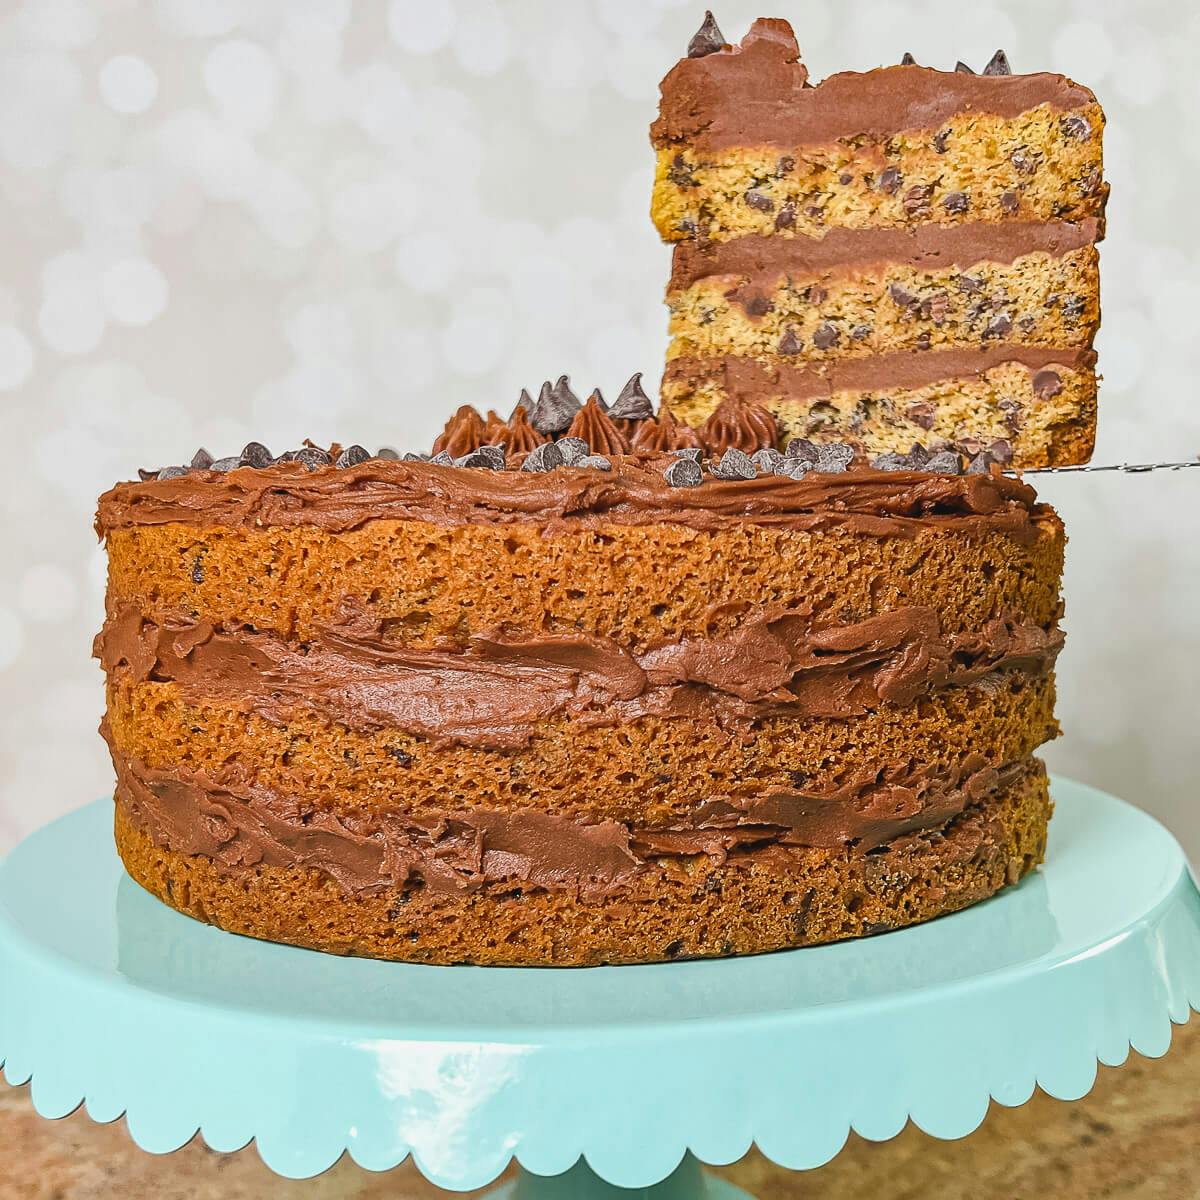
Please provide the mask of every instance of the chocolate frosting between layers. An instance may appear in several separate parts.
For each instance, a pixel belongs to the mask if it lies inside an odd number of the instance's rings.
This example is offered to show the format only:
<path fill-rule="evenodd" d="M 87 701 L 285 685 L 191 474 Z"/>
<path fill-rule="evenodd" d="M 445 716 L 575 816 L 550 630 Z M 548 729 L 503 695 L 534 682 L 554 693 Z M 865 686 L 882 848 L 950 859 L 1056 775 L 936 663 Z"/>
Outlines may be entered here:
<path fill-rule="evenodd" d="M 833 359 L 825 362 L 797 365 L 785 362 L 764 363 L 743 356 L 679 357 L 667 364 L 667 378 L 697 384 L 719 379 L 729 395 L 775 395 L 782 399 L 800 401 L 820 399 L 842 391 L 915 390 L 943 380 L 978 377 L 995 368 L 1014 362 L 1032 373 L 1054 367 L 1069 371 L 1093 370 L 1097 361 L 1094 349 L 1032 346 L 1012 343 L 999 343 L 981 347 L 961 347 L 924 351 L 897 351 L 853 359 Z"/>
<path fill-rule="evenodd" d="M 1055 221 L 1012 221 L 941 225 L 930 223 L 900 228 L 832 228 L 821 237 L 748 235 L 727 241 L 683 241 L 674 245 L 669 292 L 686 289 L 700 280 L 716 276 L 730 276 L 761 285 L 773 285 L 788 275 L 836 278 L 872 265 L 898 264 L 929 272 L 956 268 L 964 270 L 982 261 L 1009 264 L 1021 256 L 1039 252 L 1058 257 L 1094 243 L 1104 234 L 1102 220 L 1092 217 L 1077 222 Z"/>
<path fill-rule="evenodd" d="M 688 820 L 659 828 L 641 829 L 611 820 L 588 823 L 534 809 L 467 809 L 441 813 L 365 808 L 336 812 L 238 778 L 217 780 L 183 768 L 155 769 L 112 748 L 117 777 L 116 802 L 158 845 L 175 852 L 206 857 L 229 874 L 264 867 L 319 869 L 350 894 L 416 884 L 453 895 L 494 884 L 525 888 L 575 891 L 586 899 L 617 893 L 642 871 L 670 869 L 671 860 L 703 855 L 722 865 L 797 847 L 843 849 L 859 854 L 907 836 L 940 828 L 1031 768 L 1028 762 L 994 767 L 976 753 L 960 763 L 908 766 L 853 780 L 824 795 L 781 790 L 756 796 L 717 797 L 700 802 Z"/>
<path fill-rule="evenodd" d="M 681 60 L 661 82 L 660 114 L 651 127 L 651 140 L 658 149 L 687 142 L 702 152 L 734 147 L 776 146 L 791 149 L 862 135 L 881 137 L 901 131 L 935 130 L 960 113 L 989 113 L 1008 120 L 1044 104 L 1065 111 L 1096 104 L 1093 92 L 1059 74 L 1043 73 L 1003 76 L 984 76 L 912 66 L 886 67 L 864 73 L 838 72 L 812 87 L 792 30 L 785 20 L 759 19 L 740 44 L 698 58 Z"/>
<path fill-rule="evenodd" d="M 376 459 L 342 469 L 323 467 L 310 471 L 301 463 L 282 462 L 263 468 L 242 468 L 223 473 L 198 470 L 175 478 L 119 484 L 100 498 L 96 526 L 101 537 L 123 528 L 179 523 L 196 527 L 314 527 L 334 533 L 356 529 L 374 520 L 417 520 L 444 526 L 466 523 L 538 525 L 550 534 L 575 528 L 670 523 L 708 531 L 751 524 L 816 532 L 840 528 L 873 536 L 916 536 L 935 527 L 970 533 L 1003 532 L 1022 540 L 1036 540 L 1039 509 L 1033 488 L 1016 478 L 984 475 L 954 476 L 855 468 L 841 474 L 810 474 L 801 481 L 773 475 L 735 483 L 707 480 L 700 487 L 671 488 L 663 478 L 663 467 L 670 459 L 652 455 L 614 458 L 612 472 L 565 468 L 548 472 L 492 471 Z"/>
<path fill-rule="evenodd" d="M 540 723 L 561 714 L 591 725 L 619 724 L 648 715 L 702 717 L 734 725 L 771 715 L 848 718 L 887 704 L 906 705 L 933 687 L 974 685 L 1005 669 L 1039 673 L 1050 669 L 1064 641 L 1061 630 L 996 618 L 978 631 L 944 635 L 935 610 L 917 607 L 887 612 L 848 626 L 817 627 L 807 611 L 756 615 L 726 635 L 664 641 L 643 650 L 628 650 L 609 638 L 578 633 L 516 638 L 500 630 L 471 638 L 465 647 L 413 648 L 385 638 L 379 621 L 360 608 L 304 645 L 243 627 L 219 628 L 183 615 L 154 623 L 129 604 L 113 611 L 96 641 L 96 653 L 110 677 L 173 683 L 189 700 L 235 703 L 277 723 L 298 706 L 318 712 L 338 724 L 361 731 L 395 727 L 435 741 L 503 750 L 527 745 Z"/>

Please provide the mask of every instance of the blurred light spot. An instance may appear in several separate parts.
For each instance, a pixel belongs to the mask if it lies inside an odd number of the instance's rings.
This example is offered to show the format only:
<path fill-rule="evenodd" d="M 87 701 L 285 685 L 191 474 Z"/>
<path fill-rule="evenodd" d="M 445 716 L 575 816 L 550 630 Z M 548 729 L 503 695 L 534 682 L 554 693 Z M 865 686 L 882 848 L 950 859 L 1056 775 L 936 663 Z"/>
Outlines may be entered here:
<path fill-rule="evenodd" d="M 130 55 L 120 55 L 108 59 L 100 69 L 98 79 L 100 94 L 107 105 L 116 112 L 124 114 L 137 114 L 146 111 L 154 102 L 157 96 L 159 84 L 157 75 L 143 59 Z"/>
<path fill-rule="evenodd" d="M 29 341 L 20 330 L 11 325 L 0 325 L 0 390 L 12 390 L 22 385 L 32 372 L 33 364 L 33 350 Z"/>

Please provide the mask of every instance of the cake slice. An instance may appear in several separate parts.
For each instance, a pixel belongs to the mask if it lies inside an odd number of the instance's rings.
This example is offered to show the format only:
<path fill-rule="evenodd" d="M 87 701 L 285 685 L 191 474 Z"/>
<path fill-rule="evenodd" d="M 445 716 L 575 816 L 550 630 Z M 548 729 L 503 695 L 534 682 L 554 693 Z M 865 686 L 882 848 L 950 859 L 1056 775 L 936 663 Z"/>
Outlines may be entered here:
<path fill-rule="evenodd" d="M 757 400 L 776 413 L 783 438 L 850 439 L 869 454 L 957 443 L 969 450 L 1003 438 L 1020 467 L 1087 462 L 1094 439 L 1096 408 L 1094 337 L 1099 321 L 1097 241 L 1103 236 L 1102 113 L 1091 91 L 1055 74 L 1012 75 L 1001 52 L 980 75 L 907 65 L 838 74 L 813 87 L 787 22 L 760 18 L 737 47 L 726 45 L 710 18 L 663 83 L 660 113 L 651 130 L 659 161 L 651 213 L 664 239 L 676 243 L 668 296 L 671 339 L 662 395 L 677 416 L 696 425 L 727 397 Z"/>

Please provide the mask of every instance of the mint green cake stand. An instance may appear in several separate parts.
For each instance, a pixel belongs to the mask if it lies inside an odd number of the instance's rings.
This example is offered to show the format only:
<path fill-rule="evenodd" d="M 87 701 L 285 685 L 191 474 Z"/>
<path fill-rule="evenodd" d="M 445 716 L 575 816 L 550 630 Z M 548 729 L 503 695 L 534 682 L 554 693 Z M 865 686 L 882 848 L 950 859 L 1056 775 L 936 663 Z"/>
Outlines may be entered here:
<path fill-rule="evenodd" d="M 500 1194 L 512 1200 L 745 1197 L 701 1169 L 738 1160 L 753 1143 L 785 1168 L 814 1168 L 837 1154 L 851 1128 L 877 1141 L 895 1136 L 909 1119 L 939 1138 L 958 1138 L 977 1128 L 991 1103 L 1023 1104 L 1038 1086 L 1060 1099 L 1081 1098 L 1093 1084 L 1097 1062 L 1120 1064 L 1130 1048 L 1157 1057 L 1200 999 L 1200 898 L 1178 843 L 1151 818 L 1110 796 L 1061 780 L 1046 867 L 1014 889 L 960 914 L 869 940 L 743 959 L 584 970 L 441 968 L 336 958 L 233 936 L 182 917 L 151 898 L 125 875 L 111 845 L 109 802 L 87 806 L 27 838 L 0 866 L 0 1049 L 9 1083 L 31 1082 L 33 1104 L 46 1117 L 63 1117 L 82 1103 L 97 1122 L 125 1116 L 132 1138 L 149 1152 L 171 1152 L 199 1133 L 212 1148 L 231 1152 L 254 1141 L 267 1166 L 286 1177 L 312 1177 L 347 1153 L 367 1169 L 387 1170 L 410 1155 L 429 1180 L 451 1191 L 486 1186 L 516 1157 L 522 1174 Z"/>

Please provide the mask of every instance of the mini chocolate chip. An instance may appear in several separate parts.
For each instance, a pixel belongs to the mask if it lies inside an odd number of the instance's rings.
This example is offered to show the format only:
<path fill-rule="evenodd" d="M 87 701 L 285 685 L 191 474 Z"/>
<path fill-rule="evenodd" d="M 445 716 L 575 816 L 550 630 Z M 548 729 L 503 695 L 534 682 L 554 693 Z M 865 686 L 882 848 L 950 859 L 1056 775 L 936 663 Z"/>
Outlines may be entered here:
<path fill-rule="evenodd" d="M 906 51 L 900 61 L 900 65 L 905 66 L 913 66 L 917 65 L 916 61 L 912 54 Z"/>
<path fill-rule="evenodd" d="M 715 20 L 711 11 L 707 11 L 703 23 L 689 41 L 687 51 L 687 58 L 698 58 L 722 50 L 725 44 L 724 38 Z"/>
<path fill-rule="evenodd" d="M 941 326 L 949 309 L 949 300 L 947 294 L 939 289 L 923 300 L 919 306 L 919 315 L 925 319 L 932 320 L 935 325 Z"/>
<path fill-rule="evenodd" d="M 930 455 L 928 450 L 920 443 L 914 442 L 905 456 L 904 456 L 911 469 L 918 469 L 924 466 L 928 462 Z"/>
<path fill-rule="evenodd" d="M 1076 295 L 1068 298 L 1062 305 L 1062 312 L 1064 316 L 1070 320 L 1074 320 L 1081 316 L 1085 307 L 1085 303 L 1082 297 Z"/>
<path fill-rule="evenodd" d="M 190 465 L 192 469 L 209 469 L 214 460 L 212 455 L 205 448 L 199 448 L 193 456 Z"/>
<path fill-rule="evenodd" d="M 555 443 L 559 451 L 563 465 L 570 466 L 575 465 L 583 458 L 589 454 L 590 447 L 586 441 L 577 437 L 561 437 Z"/>
<path fill-rule="evenodd" d="M 744 307 L 747 314 L 752 317 L 761 317 L 772 311 L 774 307 L 773 303 L 765 296 L 760 294 L 753 294 L 744 301 Z"/>
<path fill-rule="evenodd" d="M 813 284 L 806 288 L 803 294 L 806 301 L 811 304 L 819 306 L 827 300 L 828 294 L 827 289 L 818 284 Z"/>
<path fill-rule="evenodd" d="M 995 316 L 986 328 L 985 337 L 1004 337 L 1012 331 L 1012 322 L 1008 313 L 1002 312 Z"/>
<path fill-rule="evenodd" d="M 783 177 L 795 169 L 795 158 L 789 155 L 784 155 L 779 158 L 776 165 L 775 174 L 776 178 Z"/>
<path fill-rule="evenodd" d="M 166 480 L 186 475 L 188 472 L 188 468 L 181 466 L 169 466 L 158 470 L 156 477 L 159 480 Z"/>
<path fill-rule="evenodd" d="M 1086 118 L 1076 114 L 1061 118 L 1059 124 L 1064 135 L 1074 140 L 1084 140 L 1090 135 L 1091 129 L 1090 124 Z"/>
<path fill-rule="evenodd" d="M 296 461 L 301 462 L 309 471 L 321 466 L 330 465 L 332 460 L 328 452 L 318 447 L 305 446 L 296 453 Z M 216 463 L 213 468 L 216 469 Z"/>
<path fill-rule="evenodd" d="M 867 324 L 861 324 L 854 327 L 850 332 L 851 341 L 859 342 L 869 338 L 873 332 L 873 327 Z"/>
<path fill-rule="evenodd" d="M 772 447 L 766 447 L 755 452 L 751 457 L 751 461 L 759 471 L 770 472 L 783 460 L 784 456 L 781 452 Z"/>
<path fill-rule="evenodd" d="M 880 175 L 878 182 L 879 189 L 888 194 L 894 194 L 902 184 L 902 175 L 898 168 L 889 165 Z"/>
<path fill-rule="evenodd" d="M 226 473 L 239 468 L 244 465 L 240 456 L 230 456 L 216 460 L 212 463 L 209 469 L 215 472 Z"/>
<path fill-rule="evenodd" d="M 360 445 L 354 444 L 342 450 L 334 464 L 336 468 L 344 468 L 356 465 L 368 461 L 371 457 L 370 452 Z"/>
<path fill-rule="evenodd" d="M 625 384 L 611 408 L 608 415 L 615 420 L 644 420 L 653 416 L 653 405 L 641 386 L 641 372 L 636 372 Z"/>
<path fill-rule="evenodd" d="M 697 447 L 678 448 L 669 452 L 676 458 L 684 458 L 699 463 L 703 456 L 703 452 L 701 448 Z"/>
<path fill-rule="evenodd" d="M 926 430 L 932 429 L 935 418 L 935 407 L 931 401 L 918 401 L 909 404 L 906 410 L 906 417 L 913 423 Z"/>
<path fill-rule="evenodd" d="M 1015 401 L 1005 397 L 999 401 L 997 405 L 998 410 L 1003 414 L 1005 425 L 1012 434 L 1018 432 L 1022 424 L 1023 412 L 1021 406 Z"/>
<path fill-rule="evenodd" d="M 775 206 L 771 198 L 760 192 L 750 189 L 744 195 L 744 200 L 746 204 L 755 209 L 765 212 L 773 212 Z"/>
<path fill-rule="evenodd" d="M 983 70 L 983 76 L 1008 76 L 1012 74 L 1010 65 L 1004 50 L 998 49 Z"/>
<path fill-rule="evenodd" d="M 203 554 L 196 556 L 193 562 L 191 573 L 191 579 L 194 584 L 199 585 L 203 583 L 205 576 L 203 566 Z"/>
<path fill-rule="evenodd" d="M 664 476 L 668 485 L 672 487 L 691 487 L 699 485 L 702 481 L 703 475 L 699 463 L 689 458 L 678 458 L 666 469 Z"/>
<path fill-rule="evenodd" d="M 663 954 L 668 958 L 673 958 L 679 955 L 682 951 L 684 947 L 683 941 L 676 940 L 669 943 L 664 949 Z"/>
<path fill-rule="evenodd" d="M 946 151 L 949 137 L 951 132 L 948 128 L 937 132 L 932 139 L 932 144 L 935 150 L 939 154 L 944 154 Z"/>
<path fill-rule="evenodd" d="M 251 441 L 241 450 L 241 458 L 245 465 L 256 468 L 263 468 L 269 466 L 274 460 L 272 454 L 266 446 L 259 442 Z"/>
<path fill-rule="evenodd" d="M 962 473 L 963 467 L 962 461 L 957 452 L 950 450 L 943 450 L 930 457 L 924 469 L 930 472 L 958 475 Z"/>
<path fill-rule="evenodd" d="M 388 746 L 384 752 L 402 766 L 408 766 L 412 761 L 412 756 L 401 748 Z"/>
<path fill-rule="evenodd" d="M 602 455 L 587 455 L 577 461 L 574 465 L 579 468 L 606 471 L 611 471 L 611 461 L 606 457 Z"/>
<path fill-rule="evenodd" d="M 805 438 L 792 438 L 787 444 L 785 451 L 785 456 L 791 459 L 803 462 L 810 465 L 816 463 L 818 456 L 818 448 L 816 444 Z"/>
<path fill-rule="evenodd" d="M 526 457 L 521 467 L 522 471 L 537 472 L 549 472 L 564 464 L 563 456 L 558 444 L 554 442 L 547 442 L 536 447 Z"/>
<path fill-rule="evenodd" d="M 374 456 L 376 459 L 388 461 L 398 461 L 400 457 L 399 453 L 392 447 L 381 447 Z"/>
<path fill-rule="evenodd" d="M 1032 387 L 1035 395 L 1044 400 L 1049 399 L 1059 394 L 1063 389 L 1062 380 L 1058 373 L 1052 370 L 1046 369 L 1038 372 L 1033 376 Z"/>
<path fill-rule="evenodd" d="M 750 480 L 756 478 L 757 469 L 755 464 L 750 457 L 743 451 L 734 447 L 726 449 L 718 463 L 712 467 L 712 474 L 717 478 L 723 480 Z"/>
<path fill-rule="evenodd" d="M 1027 315 L 1021 318 L 1017 321 L 1017 328 L 1025 333 L 1029 333 L 1034 329 L 1036 322 L 1032 316 Z"/>
<path fill-rule="evenodd" d="M 919 303 L 918 297 L 898 283 L 893 282 L 889 285 L 888 290 L 889 297 L 900 307 L 910 309 L 916 307 Z"/>
<path fill-rule="evenodd" d="M 676 154 L 668 171 L 668 179 L 678 187 L 698 187 L 694 177 L 694 167 L 685 160 L 681 154 Z"/>
<path fill-rule="evenodd" d="M 968 275 L 960 275 L 956 277 L 955 283 L 961 292 L 973 294 L 981 292 L 983 288 L 983 282 Z"/>
<path fill-rule="evenodd" d="M 927 214 L 930 209 L 930 200 L 934 189 L 932 184 L 911 186 L 905 193 L 902 204 L 906 213 L 911 216 L 919 216 Z"/>
<path fill-rule="evenodd" d="M 1001 210 L 1007 213 L 1014 213 L 1019 209 L 1020 201 L 1018 194 L 1012 191 L 1007 191 L 1002 193 L 999 199 L 999 205 Z"/>
<path fill-rule="evenodd" d="M 447 451 L 443 450 L 432 457 L 429 461 L 432 465 L 446 466 L 450 466 L 454 465 L 454 461 L 451 455 Z"/>
<path fill-rule="evenodd" d="M 941 201 L 943 207 L 947 212 L 954 213 L 961 213 L 966 211 L 969 207 L 969 199 L 965 192 L 950 192 Z"/>
<path fill-rule="evenodd" d="M 818 326 L 813 335 L 813 345 L 819 349 L 824 350 L 837 346 L 840 341 L 840 332 L 828 321 Z"/>
<path fill-rule="evenodd" d="M 1010 156 L 1010 160 L 1019 173 L 1029 175 L 1034 174 L 1038 166 L 1038 156 L 1028 152 L 1027 148 L 1022 147 L 1014 151 Z"/>
<path fill-rule="evenodd" d="M 799 354 L 803 348 L 803 342 L 796 334 L 793 327 L 787 326 L 778 344 L 778 354 L 790 356 Z"/>
<path fill-rule="evenodd" d="M 794 226 L 796 213 L 796 205 L 794 201 L 788 200 L 782 204 L 775 218 L 774 225 L 777 230 L 787 228 Z"/>
<path fill-rule="evenodd" d="M 997 461 L 1004 465 L 1011 463 L 1013 456 L 1013 450 L 1011 442 L 1006 439 L 997 439 L 990 443 L 987 449 Z"/>
<path fill-rule="evenodd" d="M 433 460 L 429 454 L 422 452 L 406 452 L 402 457 L 402 461 L 409 462 L 429 462 Z M 383 458 L 382 452 L 378 457 Z"/>
<path fill-rule="evenodd" d="M 785 456 L 774 466 L 773 473 L 776 477 L 789 478 L 795 480 L 803 480 L 810 470 L 810 464 L 799 459 Z"/>
<path fill-rule="evenodd" d="M 955 69 L 955 73 L 962 73 L 972 75 L 976 74 L 973 70 L 963 62 L 960 60 L 956 62 Z"/>
<path fill-rule="evenodd" d="M 811 205 L 805 208 L 805 214 L 818 223 L 823 223 L 825 219 L 825 207 L 817 205 Z"/>
<path fill-rule="evenodd" d="M 931 346 L 931 336 L 930 332 L 926 330 L 921 332 L 917 337 L 914 344 L 917 349 L 922 350 L 928 350 Z"/>
<path fill-rule="evenodd" d="M 832 442 L 818 446 L 817 458 L 814 468 L 818 473 L 844 473 L 854 458 L 855 454 L 854 447 L 847 443 Z"/>

